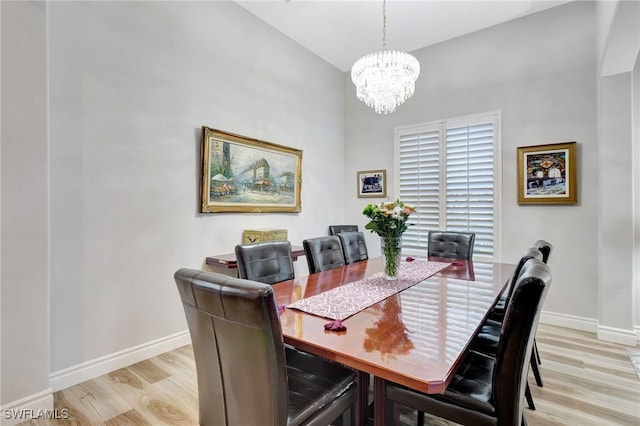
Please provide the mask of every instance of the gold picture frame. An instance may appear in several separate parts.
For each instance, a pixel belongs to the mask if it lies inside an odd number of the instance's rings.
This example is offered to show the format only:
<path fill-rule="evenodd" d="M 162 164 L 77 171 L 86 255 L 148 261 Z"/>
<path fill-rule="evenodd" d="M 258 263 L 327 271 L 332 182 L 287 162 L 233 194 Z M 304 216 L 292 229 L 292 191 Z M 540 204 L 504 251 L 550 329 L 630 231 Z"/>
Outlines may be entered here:
<path fill-rule="evenodd" d="M 292 148 L 214 129 L 203 126 L 201 159 L 202 169 L 201 192 L 201 212 L 208 213 L 241 212 L 258 213 L 279 212 L 296 213 L 301 212 L 302 150 Z"/>
<path fill-rule="evenodd" d="M 386 170 L 382 169 L 378 170 L 357 171 L 357 193 L 359 198 L 386 198 Z"/>
<path fill-rule="evenodd" d="M 574 204 L 578 203 L 577 184 L 576 142 L 566 142 L 562 143 L 521 147 L 517 147 L 518 193 L 518 204 Z"/>

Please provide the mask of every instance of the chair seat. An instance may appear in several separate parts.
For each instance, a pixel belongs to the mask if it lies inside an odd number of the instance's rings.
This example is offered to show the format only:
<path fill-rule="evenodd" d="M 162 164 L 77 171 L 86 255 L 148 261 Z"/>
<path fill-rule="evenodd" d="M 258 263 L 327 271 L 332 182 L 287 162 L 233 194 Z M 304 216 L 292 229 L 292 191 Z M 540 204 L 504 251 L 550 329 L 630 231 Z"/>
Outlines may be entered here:
<path fill-rule="evenodd" d="M 501 327 L 502 326 L 501 322 L 491 319 L 487 319 L 483 324 L 475 339 L 473 340 L 472 349 L 479 352 L 492 356 L 496 353 L 499 343 Z M 537 344 L 534 337 L 533 344 L 533 350 L 530 365 L 536 381 L 536 384 L 542 388 L 543 384 L 540 371 L 538 367 L 539 359 L 536 355 L 537 351 Z M 529 406 L 531 409 L 535 409 L 533 402 L 529 399 Z M 503 313 L 501 317 L 505 317 Z"/>
<path fill-rule="evenodd" d="M 356 375 L 353 371 L 339 365 L 287 346 L 286 353 L 289 394 L 288 425 L 293 426 L 308 424 L 312 420 L 320 422 L 315 417 L 321 409 L 325 409 L 322 416 L 327 422 L 331 422 L 350 406 L 354 404 L 356 399 L 355 385 Z M 325 412 L 331 404 L 335 404 L 335 415 Z M 346 397 L 338 401 L 340 396 Z"/>
<path fill-rule="evenodd" d="M 386 388 L 386 396 L 396 402 L 437 416 L 446 418 L 466 424 L 481 425 L 495 425 L 496 409 L 491 400 L 493 371 L 495 366 L 495 359 L 480 353 L 470 351 L 456 373 L 451 383 L 443 395 L 433 394 L 423 394 L 399 385 L 387 383 Z"/>

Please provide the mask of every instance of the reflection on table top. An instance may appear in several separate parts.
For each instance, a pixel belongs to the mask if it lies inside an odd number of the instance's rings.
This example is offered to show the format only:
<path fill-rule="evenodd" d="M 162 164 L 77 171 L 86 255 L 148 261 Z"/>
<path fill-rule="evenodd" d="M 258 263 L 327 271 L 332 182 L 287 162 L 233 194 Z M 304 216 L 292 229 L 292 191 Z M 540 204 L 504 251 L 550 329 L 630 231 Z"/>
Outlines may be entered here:
<path fill-rule="evenodd" d="M 285 342 L 299 348 L 374 375 L 428 393 L 443 392 L 469 340 L 495 300 L 513 270 L 513 265 L 497 263 L 467 262 L 451 259 L 445 259 L 454 264 L 432 277 L 344 320 L 347 330 L 343 332 L 324 331 L 324 325 L 331 320 L 286 308 L 281 317 L 282 326 Z M 273 285 L 278 305 L 286 305 L 296 300 L 311 296 L 382 271 L 382 262 L 380 257 Z"/>

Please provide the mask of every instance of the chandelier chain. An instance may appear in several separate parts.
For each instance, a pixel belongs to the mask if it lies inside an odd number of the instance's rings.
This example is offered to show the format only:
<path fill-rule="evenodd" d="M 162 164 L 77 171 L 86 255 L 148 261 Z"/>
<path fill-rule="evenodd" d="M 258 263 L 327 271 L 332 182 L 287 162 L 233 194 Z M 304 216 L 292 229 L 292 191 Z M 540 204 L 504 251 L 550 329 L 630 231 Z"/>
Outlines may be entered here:
<path fill-rule="evenodd" d="M 383 51 L 386 50 L 386 0 L 383 0 L 383 38 L 382 49 Z"/>

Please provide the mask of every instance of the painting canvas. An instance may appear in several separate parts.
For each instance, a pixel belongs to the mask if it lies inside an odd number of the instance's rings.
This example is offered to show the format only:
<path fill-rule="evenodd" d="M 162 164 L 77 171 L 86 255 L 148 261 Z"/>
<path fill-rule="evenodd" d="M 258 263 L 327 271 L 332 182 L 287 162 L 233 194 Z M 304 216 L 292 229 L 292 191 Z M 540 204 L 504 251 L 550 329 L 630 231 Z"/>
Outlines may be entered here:
<path fill-rule="evenodd" d="M 202 151 L 202 173 L 201 212 L 301 212 L 301 173 L 302 151 L 284 146 L 204 127 L 203 128 Z"/>
<path fill-rule="evenodd" d="M 386 197 L 386 170 L 369 170 L 367 171 L 361 171 L 357 172 L 357 185 L 358 197 L 362 198 L 373 197 Z"/>
<path fill-rule="evenodd" d="M 518 148 L 518 204 L 550 204 L 561 203 L 568 204 L 577 202 L 576 166 L 575 141 L 557 144 L 523 147 Z"/>

